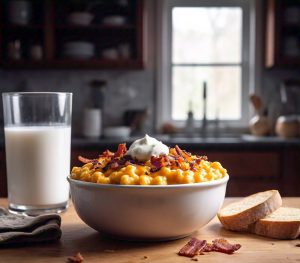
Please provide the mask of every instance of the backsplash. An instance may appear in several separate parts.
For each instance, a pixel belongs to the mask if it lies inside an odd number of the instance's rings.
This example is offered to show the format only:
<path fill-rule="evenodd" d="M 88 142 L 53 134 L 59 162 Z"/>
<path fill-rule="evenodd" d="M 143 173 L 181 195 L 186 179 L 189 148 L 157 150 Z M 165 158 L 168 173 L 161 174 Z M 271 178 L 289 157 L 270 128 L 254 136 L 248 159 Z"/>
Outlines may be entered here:
<path fill-rule="evenodd" d="M 104 126 L 122 124 L 122 115 L 125 110 L 130 109 L 140 109 L 149 108 L 149 116 L 144 128 L 147 132 L 151 132 L 153 126 L 154 80 L 154 74 L 153 70 L 148 69 L 139 71 L 106 71 L 92 70 L 88 71 L 70 70 L 64 70 L 58 71 L 54 70 L 10 71 L 0 71 L 0 86 L 2 92 L 21 91 L 50 91 L 73 92 L 73 135 L 80 136 L 82 129 L 82 116 L 83 110 L 87 105 L 90 95 L 90 91 L 89 82 L 94 79 L 107 81 L 105 94 L 104 117 Z M 1 99 L 1 122 L 3 122 L 2 105 Z"/>

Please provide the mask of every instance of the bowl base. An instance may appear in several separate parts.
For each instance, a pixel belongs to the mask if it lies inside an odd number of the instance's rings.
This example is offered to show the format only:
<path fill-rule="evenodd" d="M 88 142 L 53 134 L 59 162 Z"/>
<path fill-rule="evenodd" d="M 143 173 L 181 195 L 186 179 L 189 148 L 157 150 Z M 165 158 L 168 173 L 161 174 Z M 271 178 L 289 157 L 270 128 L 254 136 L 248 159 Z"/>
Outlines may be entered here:
<path fill-rule="evenodd" d="M 161 237 L 155 238 L 149 237 L 151 238 L 145 237 L 134 237 L 121 236 L 109 233 L 102 231 L 98 231 L 100 234 L 107 238 L 121 241 L 132 242 L 150 242 L 148 243 L 155 242 L 163 242 L 176 240 L 184 238 L 189 236 L 196 232 L 197 231 L 194 231 L 190 233 L 176 236 L 166 237 Z"/>

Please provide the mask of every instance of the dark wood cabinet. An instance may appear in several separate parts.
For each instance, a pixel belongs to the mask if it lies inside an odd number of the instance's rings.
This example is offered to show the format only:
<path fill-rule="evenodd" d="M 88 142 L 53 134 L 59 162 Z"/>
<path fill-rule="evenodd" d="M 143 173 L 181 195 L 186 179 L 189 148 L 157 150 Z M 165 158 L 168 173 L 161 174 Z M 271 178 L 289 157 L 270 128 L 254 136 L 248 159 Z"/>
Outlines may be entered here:
<path fill-rule="evenodd" d="M 290 0 L 267 0 L 265 10 L 266 8 L 265 39 L 265 65 L 267 68 L 276 67 L 300 67 L 300 1 Z"/>
<path fill-rule="evenodd" d="M 210 161 L 217 160 L 226 168 L 230 177 L 227 190 L 227 196 L 243 196 L 252 194 L 256 192 L 272 189 L 278 189 L 282 194 L 289 195 L 295 195 L 295 192 L 289 192 L 290 189 L 286 189 L 288 192 L 282 193 L 281 180 L 283 165 L 281 160 L 282 156 L 280 151 L 255 151 L 250 151 L 209 152 L 206 153 Z"/>
<path fill-rule="evenodd" d="M 256 192 L 271 189 L 278 189 L 283 196 L 300 196 L 300 150 L 299 145 L 270 150 L 229 150 L 207 150 L 205 153 L 211 161 L 219 161 L 228 171 L 230 178 L 227 189 L 227 196 L 244 196 L 252 194 Z M 77 166 L 82 164 L 78 160 L 79 155 L 88 158 L 95 158 L 103 151 L 110 147 L 100 148 L 102 147 L 72 147 L 71 166 Z M 3 148 L 0 152 L 2 160 L 0 167 L 0 197 L 7 196 L 6 180 L 5 154 Z M 190 151 L 196 154 L 200 153 L 195 150 Z"/>
<path fill-rule="evenodd" d="M 4 68 L 73 68 L 128 69 L 143 69 L 143 0 L 131 0 L 121 1 L 117 0 L 107 1 L 100 1 L 90 0 L 80 1 L 68 0 L 64 1 L 54 0 L 27 0 L 30 17 L 27 21 L 19 22 L 12 14 L 10 5 L 12 0 L 0 1 L 0 65 Z M 89 17 L 85 17 L 86 13 L 92 16 L 92 22 L 84 22 Z M 89 23 L 84 25 L 81 23 Z"/>

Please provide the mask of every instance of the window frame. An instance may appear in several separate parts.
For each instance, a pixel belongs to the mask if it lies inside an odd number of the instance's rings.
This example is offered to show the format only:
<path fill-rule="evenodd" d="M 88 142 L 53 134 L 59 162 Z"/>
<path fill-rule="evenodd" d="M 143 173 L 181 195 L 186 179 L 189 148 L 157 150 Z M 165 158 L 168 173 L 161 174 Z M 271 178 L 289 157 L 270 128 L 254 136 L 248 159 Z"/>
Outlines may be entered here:
<path fill-rule="evenodd" d="M 250 113 L 248 101 L 248 97 L 250 90 L 253 90 L 255 85 L 255 73 L 253 73 L 254 67 L 249 68 L 251 64 L 255 66 L 256 61 L 251 61 L 250 56 L 251 51 L 250 47 L 255 44 L 255 31 L 251 30 L 251 27 L 256 25 L 250 19 L 256 17 L 250 14 L 250 10 L 255 9 L 255 5 L 246 0 L 162 0 L 158 2 L 157 9 L 157 56 L 158 54 L 157 66 L 158 70 L 157 75 L 156 106 L 157 104 L 156 127 L 158 130 L 164 122 L 172 123 L 178 127 L 184 127 L 185 121 L 172 119 L 172 34 L 172 9 L 175 7 L 240 7 L 242 10 L 242 30 L 241 69 L 242 73 L 241 78 L 241 119 L 237 120 L 220 120 L 220 122 L 227 126 L 240 128 L 248 125 Z M 194 122 L 196 127 L 201 127 L 202 123 L 202 120 L 198 120 Z M 211 122 L 214 120 L 210 120 L 207 122 Z"/>

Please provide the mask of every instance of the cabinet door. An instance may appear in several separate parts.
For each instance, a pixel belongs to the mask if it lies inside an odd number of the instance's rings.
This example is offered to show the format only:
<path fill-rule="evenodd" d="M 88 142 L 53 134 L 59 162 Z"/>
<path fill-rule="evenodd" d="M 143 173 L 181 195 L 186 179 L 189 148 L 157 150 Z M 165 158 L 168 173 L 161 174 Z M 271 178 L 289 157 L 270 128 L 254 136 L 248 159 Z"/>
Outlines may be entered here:
<path fill-rule="evenodd" d="M 256 151 L 226 151 L 222 152 L 208 151 L 206 153 L 210 161 L 217 161 L 221 163 L 224 168 L 226 168 L 230 177 L 227 188 L 227 196 L 244 196 L 252 194 L 256 192 L 272 189 L 280 189 L 281 183 L 281 178 L 282 164 L 280 151 L 266 151 L 262 152 Z"/>
<path fill-rule="evenodd" d="M 300 53 L 299 40 L 300 34 L 298 29 L 299 25 L 299 16 L 300 8 L 299 1 L 273 0 L 266 0 L 266 13 L 265 17 L 266 21 L 265 36 L 265 65 L 267 68 L 274 67 L 283 67 L 300 66 Z"/>
<path fill-rule="evenodd" d="M 300 196 L 300 151 L 299 147 L 294 149 L 286 149 L 283 153 L 283 159 L 284 167 L 283 174 L 281 182 L 282 186 L 282 194 L 288 196 Z"/>

